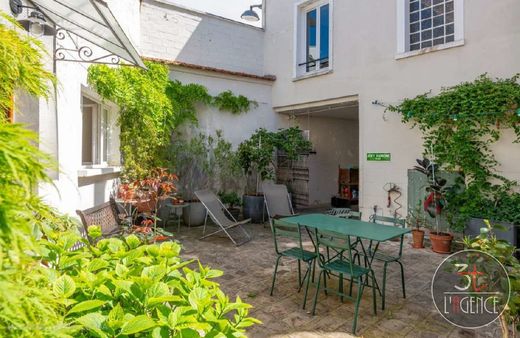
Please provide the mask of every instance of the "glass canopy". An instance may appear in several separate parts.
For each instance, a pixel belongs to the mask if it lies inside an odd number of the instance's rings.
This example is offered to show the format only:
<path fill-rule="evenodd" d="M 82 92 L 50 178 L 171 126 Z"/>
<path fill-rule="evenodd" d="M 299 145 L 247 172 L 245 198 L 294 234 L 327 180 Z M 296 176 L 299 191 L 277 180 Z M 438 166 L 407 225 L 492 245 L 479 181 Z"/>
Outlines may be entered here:
<path fill-rule="evenodd" d="M 125 60 L 121 64 L 128 63 L 139 67 L 146 68 L 138 53 L 112 13 L 105 1 L 99 0 L 30 0 L 46 17 L 56 25 L 56 46 L 54 55 L 56 60 L 99 63 L 119 64 L 121 60 Z"/>

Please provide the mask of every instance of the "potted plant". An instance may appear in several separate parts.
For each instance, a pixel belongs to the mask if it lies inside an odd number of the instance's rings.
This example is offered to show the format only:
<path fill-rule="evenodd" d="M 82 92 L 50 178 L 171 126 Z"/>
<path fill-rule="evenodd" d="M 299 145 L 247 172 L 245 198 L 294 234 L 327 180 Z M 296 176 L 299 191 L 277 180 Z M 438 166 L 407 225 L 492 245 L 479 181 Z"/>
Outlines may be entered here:
<path fill-rule="evenodd" d="M 412 237 L 413 241 L 411 246 L 416 249 L 424 248 L 424 239 L 425 231 L 421 229 L 421 226 L 425 226 L 427 225 L 425 217 L 421 212 L 421 208 L 417 207 L 414 211 L 409 211 L 407 218 L 407 222 L 412 229 Z"/>
<path fill-rule="evenodd" d="M 305 139 L 301 130 L 296 127 L 291 128 L 278 130 L 277 132 L 270 132 L 263 128 L 258 129 L 249 139 L 244 141 L 239 145 L 238 152 L 239 162 L 247 177 L 246 192 L 243 197 L 243 208 L 244 218 L 251 218 L 253 223 L 264 223 L 267 215 L 264 203 L 263 195 L 260 191 L 260 185 L 263 180 L 275 180 L 276 165 L 275 160 L 275 154 L 277 150 L 285 153 L 289 159 L 293 160 L 302 154 L 308 154 L 311 149 L 311 143 Z"/>
<path fill-rule="evenodd" d="M 179 135 L 174 135 L 169 151 L 170 165 L 173 170 L 179 174 L 179 193 L 189 205 L 183 209 L 183 219 L 184 223 L 190 226 L 199 226 L 204 224 L 206 216 L 206 210 L 202 203 L 196 199 L 195 191 L 210 188 L 210 180 L 212 176 L 213 160 L 209 153 L 213 139 L 203 134 L 199 134 L 189 139 L 184 138 Z"/>
<path fill-rule="evenodd" d="M 423 208 L 427 215 L 434 219 L 433 231 L 430 230 L 429 234 L 432 245 L 432 251 L 439 253 L 451 253 L 451 245 L 453 238 L 452 234 L 441 231 L 441 220 L 440 220 L 443 210 L 447 204 L 445 196 L 448 189 L 446 185 L 447 181 L 438 175 L 438 165 L 432 162 L 427 158 L 417 160 L 418 165 L 413 168 L 427 176 L 428 182 L 426 189 L 427 194 L 423 202 Z"/>
<path fill-rule="evenodd" d="M 229 191 L 231 192 L 219 192 L 219 196 L 221 200 L 221 201 L 226 207 L 235 220 L 238 220 L 240 213 L 241 199 L 239 195 L 235 192 L 233 191 Z"/>

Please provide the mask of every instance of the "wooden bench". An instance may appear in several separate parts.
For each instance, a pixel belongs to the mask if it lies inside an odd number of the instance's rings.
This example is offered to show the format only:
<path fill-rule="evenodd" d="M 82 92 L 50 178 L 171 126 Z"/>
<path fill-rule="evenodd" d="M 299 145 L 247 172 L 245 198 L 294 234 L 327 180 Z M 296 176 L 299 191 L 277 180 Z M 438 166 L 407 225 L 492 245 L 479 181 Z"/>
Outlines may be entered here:
<path fill-rule="evenodd" d="M 76 212 L 80 217 L 84 227 L 84 231 L 82 233 L 92 244 L 92 239 L 88 235 L 88 228 L 91 226 L 96 225 L 101 227 L 102 238 L 107 238 L 122 235 L 123 229 L 118 214 L 118 209 L 115 200 L 110 199 L 110 201 L 94 207 L 82 211 L 78 209 Z"/>

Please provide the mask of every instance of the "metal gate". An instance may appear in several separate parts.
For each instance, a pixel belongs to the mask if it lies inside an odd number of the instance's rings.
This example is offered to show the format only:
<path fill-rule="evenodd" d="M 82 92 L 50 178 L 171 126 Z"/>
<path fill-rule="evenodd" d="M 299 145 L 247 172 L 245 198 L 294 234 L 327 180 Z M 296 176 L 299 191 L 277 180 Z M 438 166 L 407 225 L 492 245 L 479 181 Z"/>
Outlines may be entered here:
<path fill-rule="evenodd" d="M 296 208 L 309 207 L 309 180 L 308 155 L 301 155 L 295 160 L 288 159 L 286 155 L 279 152 L 277 155 L 277 169 L 276 171 L 277 183 L 286 185 L 290 194 L 291 194 L 293 206 Z"/>

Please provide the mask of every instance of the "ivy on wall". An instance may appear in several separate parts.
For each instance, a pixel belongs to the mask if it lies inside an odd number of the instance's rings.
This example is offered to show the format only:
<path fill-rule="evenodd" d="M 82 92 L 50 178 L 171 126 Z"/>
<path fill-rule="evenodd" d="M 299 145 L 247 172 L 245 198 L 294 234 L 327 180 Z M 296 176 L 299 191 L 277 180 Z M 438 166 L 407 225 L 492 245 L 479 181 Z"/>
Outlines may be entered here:
<path fill-rule="evenodd" d="M 438 95 L 423 94 L 411 99 L 405 99 L 401 104 L 389 107 L 388 109 L 401 114 L 403 123 L 411 122 L 423 132 L 425 156 L 434 157 L 438 164 L 447 170 L 461 173 L 463 178 L 464 192 L 459 191 L 450 195 L 451 209 L 459 215 L 459 223 L 465 221 L 470 216 L 492 217 L 497 216 L 489 211 L 494 206 L 496 210 L 501 202 L 509 204 L 506 200 L 518 199 L 512 188 L 515 184 L 497 172 L 498 163 L 492 150 L 492 145 L 499 140 L 503 129 L 512 129 L 516 135 L 515 143 L 520 142 L 520 87 L 518 75 L 505 79 L 492 79 L 486 73 L 473 81 L 442 89 Z M 503 183 L 499 186 L 493 184 L 498 181 Z"/>
<path fill-rule="evenodd" d="M 104 98 L 110 100 L 117 104 L 120 108 L 119 122 L 121 127 L 120 141 L 124 165 L 124 176 L 131 179 L 146 176 L 151 169 L 165 164 L 165 150 L 171 141 L 171 133 L 178 126 L 185 123 L 197 123 L 196 112 L 196 104 L 216 105 L 220 110 L 230 111 L 235 114 L 249 110 L 255 103 L 242 96 L 235 96 L 229 90 L 213 98 L 204 86 L 196 84 L 183 84 L 178 81 L 169 79 L 169 70 L 167 66 L 152 62 L 145 62 L 147 70 L 130 67 L 123 67 L 113 68 L 103 65 L 89 66 L 88 83 Z"/>

